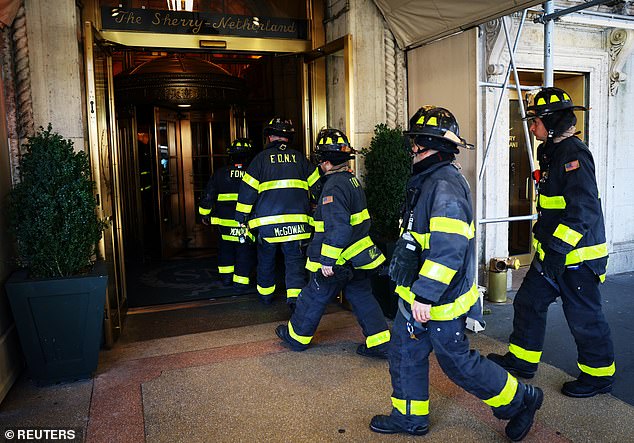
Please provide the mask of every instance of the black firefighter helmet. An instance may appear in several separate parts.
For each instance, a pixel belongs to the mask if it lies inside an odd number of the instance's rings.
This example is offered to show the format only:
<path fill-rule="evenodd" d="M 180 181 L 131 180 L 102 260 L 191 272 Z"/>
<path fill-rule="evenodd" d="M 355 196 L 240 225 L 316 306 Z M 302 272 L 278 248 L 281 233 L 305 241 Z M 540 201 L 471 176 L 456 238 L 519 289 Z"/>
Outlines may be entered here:
<path fill-rule="evenodd" d="M 410 136 L 418 146 L 439 151 L 453 153 L 459 153 L 458 147 L 466 148 L 471 147 L 459 135 L 459 126 L 453 114 L 445 108 L 428 105 L 420 108 L 410 119 L 409 130 L 404 132 L 404 134 Z"/>
<path fill-rule="evenodd" d="M 564 90 L 554 87 L 545 87 L 540 89 L 529 91 L 526 94 L 527 107 L 526 114 L 527 119 L 539 117 L 540 118 L 560 111 L 571 110 L 587 110 L 587 108 L 582 106 L 575 106 L 570 97 Z"/>
<path fill-rule="evenodd" d="M 295 132 L 292 121 L 288 119 L 284 119 L 280 117 L 273 117 L 263 129 L 263 134 L 265 138 L 271 135 L 279 136 L 286 138 L 291 141 Z"/>
<path fill-rule="evenodd" d="M 348 138 L 343 132 L 338 129 L 330 128 L 323 128 L 318 134 L 314 152 L 315 158 L 318 162 L 328 161 L 334 165 L 339 165 L 351 159 L 355 152 L 355 151 L 350 145 Z"/>
<path fill-rule="evenodd" d="M 227 150 L 227 154 L 234 159 L 235 157 L 246 158 L 250 157 L 252 152 L 252 145 L 251 141 L 247 138 L 236 138 L 231 144 Z"/>

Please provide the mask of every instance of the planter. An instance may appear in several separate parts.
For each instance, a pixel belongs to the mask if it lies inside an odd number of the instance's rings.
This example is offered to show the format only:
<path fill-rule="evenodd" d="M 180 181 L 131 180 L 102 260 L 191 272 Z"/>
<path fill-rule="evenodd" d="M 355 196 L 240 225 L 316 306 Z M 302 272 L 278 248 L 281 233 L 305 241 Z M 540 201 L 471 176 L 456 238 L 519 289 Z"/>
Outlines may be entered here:
<path fill-rule="evenodd" d="M 387 273 L 387 268 L 385 273 L 375 274 L 371 277 L 371 282 L 373 294 L 380 306 L 385 316 L 390 319 L 394 319 L 398 306 L 398 297 L 395 293 L 396 286 Z M 385 266 L 388 267 L 392 257 L 395 246 L 395 242 L 380 242 L 374 242 L 384 254 L 386 258 Z"/>
<path fill-rule="evenodd" d="M 101 342 L 105 297 L 108 277 L 105 262 L 97 262 L 88 275 L 63 278 L 28 280 L 26 271 L 18 271 L 12 274 L 6 284 L 7 292 L 30 377 L 39 385 L 90 378 L 97 367 L 98 357 Z"/>

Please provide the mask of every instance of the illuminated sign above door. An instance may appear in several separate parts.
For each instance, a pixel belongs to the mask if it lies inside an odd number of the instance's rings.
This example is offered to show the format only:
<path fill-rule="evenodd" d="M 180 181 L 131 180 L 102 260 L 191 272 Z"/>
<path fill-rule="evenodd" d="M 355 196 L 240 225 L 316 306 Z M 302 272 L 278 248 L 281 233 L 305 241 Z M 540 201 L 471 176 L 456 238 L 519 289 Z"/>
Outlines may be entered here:
<path fill-rule="evenodd" d="M 300 19 L 248 16 L 232 14 L 222 14 L 199 12 L 190 12 L 112 7 L 105 6 L 101 8 L 102 26 L 104 30 L 119 30 L 174 34 L 203 35 L 217 35 L 262 38 L 279 38 L 307 40 L 307 21 Z"/>

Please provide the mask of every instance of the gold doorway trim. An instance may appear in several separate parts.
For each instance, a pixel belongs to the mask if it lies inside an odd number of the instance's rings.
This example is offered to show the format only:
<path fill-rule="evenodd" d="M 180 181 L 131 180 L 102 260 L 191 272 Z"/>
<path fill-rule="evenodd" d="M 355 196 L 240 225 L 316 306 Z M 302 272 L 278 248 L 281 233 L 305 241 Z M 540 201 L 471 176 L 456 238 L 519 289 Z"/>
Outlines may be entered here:
<path fill-rule="evenodd" d="M 311 42 L 307 40 L 299 40 L 221 36 L 202 36 L 131 32 L 102 30 L 101 34 L 104 39 L 110 42 L 126 46 L 136 47 L 172 49 L 194 49 L 209 48 L 207 42 L 213 41 L 217 45 L 221 43 L 227 44 L 222 50 L 231 51 L 272 52 L 288 53 L 307 52 L 311 50 Z"/>

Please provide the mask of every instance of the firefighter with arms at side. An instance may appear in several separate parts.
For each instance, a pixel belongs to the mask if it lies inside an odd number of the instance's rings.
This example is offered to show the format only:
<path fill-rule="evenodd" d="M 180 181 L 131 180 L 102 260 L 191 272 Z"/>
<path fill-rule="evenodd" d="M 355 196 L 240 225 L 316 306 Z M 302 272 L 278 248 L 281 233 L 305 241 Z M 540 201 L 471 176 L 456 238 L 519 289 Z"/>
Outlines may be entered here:
<path fill-rule="evenodd" d="M 602 311 L 599 285 L 605 278 L 608 256 L 603 215 L 597 187 L 593 157 L 589 149 L 575 134 L 576 117 L 573 110 L 586 108 L 575 106 L 567 93 L 559 88 L 548 87 L 527 93 L 527 118 L 531 120 L 530 130 L 541 143 L 537 151 L 540 170 L 534 172 L 538 183 L 538 219 L 533 228 L 535 257 L 514 299 L 514 317 L 508 352 L 504 355 L 490 354 L 489 358 L 513 373 L 525 378 L 533 378 L 541 357 L 544 342 L 548 307 L 560 296 L 564 313 L 577 347 L 580 373 L 577 379 L 563 383 L 562 393 L 571 397 L 589 397 L 611 391 L 615 372 L 613 345 L 609 326 Z"/>
<path fill-rule="evenodd" d="M 301 153 L 290 146 L 294 133 L 293 124 L 288 120 L 276 117 L 269 121 L 263 131 L 267 143 L 263 151 L 255 156 L 244 176 L 239 192 L 236 210 L 236 221 L 251 230 L 257 229 L 257 288 L 260 299 L 264 304 L 270 304 L 276 288 L 275 271 L 276 252 L 279 246 L 284 256 L 287 304 L 293 307 L 300 291 L 306 282 L 306 273 L 304 269 L 304 256 L 300 245 L 313 235 L 310 227 L 311 219 L 309 213 L 312 193 L 316 195 L 319 184 L 319 173 L 317 168 Z"/>
<path fill-rule="evenodd" d="M 378 433 L 406 433 L 414 435 L 427 434 L 429 425 L 429 356 L 433 350 L 443 372 L 455 383 L 491 407 L 496 418 L 508 420 L 505 431 L 510 440 L 518 441 L 524 438 L 533 424 L 535 413 L 542 406 L 543 394 L 539 388 L 521 383 L 506 371 L 469 348 L 469 341 L 465 334 L 466 316 L 481 321 L 482 311 L 475 279 L 475 247 L 473 213 L 469 186 L 454 160 L 459 148 L 468 146 L 460 136 L 458 124 L 452 113 L 441 107 L 427 106 L 417 111 L 411 119 L 408 134 L 412 138 L 413 174 L 409 181 L 403 223 L 403 232 L 396 245 L 390 265 L 390 277 L 395 281 L 399 300 L 399 308 L 393 325 L 389 361 L 393 392 L 391 414 L 374 416 L 369 427 Z"/>
<path fill-rule="evenodd" d="M 324 129 L 318 134 L 315 155 L 323 174 L 323 188 L 314 216 L 315 234 L 308 248 L 307 268 L 311 273 L 308 285 L 302 289 L 297 302 L 297 306 L 288 324 L 277 326 L 276 333 L 291 350 L 303 351 L 309 344 L 328 303 L 342 290 L 345 297 L 349 302 L 366 338 L 365 343 L 357 346 L 357 353 L 366 357 L 386 358 L 390 335 L 387 324 L 378 303 L 372 293 L 369 277 L 386 259 L 369 237 L 370 219 L 367 209 L 365 194 L 358 180 L 349 170 L 348 162 L 354 153 L 345 134 L 338 129 Z"/>
<path fill-rule="evenodd" d="M 218 253 L 218 269 L 224 286 L 229 286 L 233 284 L 237 291 L 247 291 L 250 281 L 250 274 L 255 264 L 255 247 L 252 239 L 240 242 L 241 231 L 239 223 L 234 220 L 239 187 L 252 154 L 252 146 L 250 140 L 243 138 L 236 138 L 227 150 L 229 158 L 229 164 L 217 170 L 209 180 L 201 197 L 199 205 L 199 212 L 205 225 L 216 225 L 219 234 Z"/>

